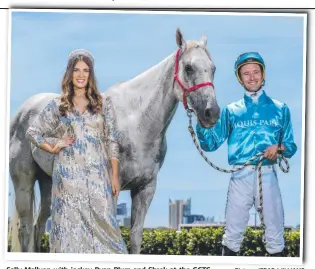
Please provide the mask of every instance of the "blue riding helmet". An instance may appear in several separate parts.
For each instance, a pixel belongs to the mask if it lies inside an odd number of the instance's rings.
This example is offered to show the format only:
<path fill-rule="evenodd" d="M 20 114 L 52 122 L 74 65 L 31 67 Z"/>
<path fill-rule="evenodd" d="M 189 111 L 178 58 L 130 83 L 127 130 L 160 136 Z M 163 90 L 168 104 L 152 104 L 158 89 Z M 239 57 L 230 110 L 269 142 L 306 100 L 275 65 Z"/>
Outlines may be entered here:
<path fill-rule="evenodd" d="M 235 63 L 235 73 L 239 82 L 242 83 L 240 78 L 239 75 L 239 70 L 244 64 L 251 63 L 255 63 L 259 64 L 262 68 L 263 76 L 263 81 L 265 77 L 265 64 L 263 58 L 256 52 L 247 52 L 242 54 L 237 58 L 237 59 Z"/>

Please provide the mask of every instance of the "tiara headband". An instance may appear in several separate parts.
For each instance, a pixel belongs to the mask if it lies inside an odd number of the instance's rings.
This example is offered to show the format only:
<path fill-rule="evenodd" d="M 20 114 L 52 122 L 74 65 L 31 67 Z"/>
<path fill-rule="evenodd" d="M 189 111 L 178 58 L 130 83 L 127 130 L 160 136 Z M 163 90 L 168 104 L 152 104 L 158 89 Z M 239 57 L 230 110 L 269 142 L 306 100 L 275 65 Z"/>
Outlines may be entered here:
<path fill-rule="evenodd" d="M 73 51 L 69 54 L 68 59 L 68 61 L 70 61 L 79 56 L 83 56 L 88 57 L 91 61 L 94 66 L 94 58 L 92 54 L 88 51 L 84 49 L 78 49 Z"/>

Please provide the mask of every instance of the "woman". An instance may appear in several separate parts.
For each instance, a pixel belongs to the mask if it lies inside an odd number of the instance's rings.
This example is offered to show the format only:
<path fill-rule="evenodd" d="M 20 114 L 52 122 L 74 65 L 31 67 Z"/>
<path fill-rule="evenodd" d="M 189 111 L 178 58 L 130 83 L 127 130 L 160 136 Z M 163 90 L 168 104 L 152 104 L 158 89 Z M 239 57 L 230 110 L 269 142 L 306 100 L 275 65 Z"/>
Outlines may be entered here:
<path fill-rule="evenodd" d="M 28 139 L 40 148 L 56 155 L 54 163 L 52 193 L 52 225 L 50 235 L 50 251 L 66 253 L 127 253 L 127 249 L 116 220 L 114 197 L 118 196 L 120 190 L 118 170 L 119 160 L 119 148 L 115 126 L 115 115 L 109 98 L 103 105 L 102 97 L 97 88 L 94 70 L 94 58 L 87 50 L 74 50 L 69 56 L 67 69 L 64 75 L 62 83 L 62 95 L 54 99 L 43 109 L 37 120 L 27 131 Z M 64 134 L 55 145 L 49 143 L 50 139 L 44 137 L 44 134 L 61 129 Z M 106 141 L 109 141 L 109 154 L 106 145 Z"/>

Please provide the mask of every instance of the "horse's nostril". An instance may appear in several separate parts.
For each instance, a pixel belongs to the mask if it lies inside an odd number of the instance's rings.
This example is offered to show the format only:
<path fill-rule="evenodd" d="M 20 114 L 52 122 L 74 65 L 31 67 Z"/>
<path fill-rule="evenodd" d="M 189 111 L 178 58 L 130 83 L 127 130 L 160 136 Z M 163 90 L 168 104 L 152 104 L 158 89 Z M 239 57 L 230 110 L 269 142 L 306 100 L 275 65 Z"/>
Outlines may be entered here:
<path fill-rule="evenodd" d="M 211 112 L 210 108 L 206 108 L 208 109 L 205 109 L 205 116 L 206 118 L 210 118 L 211 114 Z"/>

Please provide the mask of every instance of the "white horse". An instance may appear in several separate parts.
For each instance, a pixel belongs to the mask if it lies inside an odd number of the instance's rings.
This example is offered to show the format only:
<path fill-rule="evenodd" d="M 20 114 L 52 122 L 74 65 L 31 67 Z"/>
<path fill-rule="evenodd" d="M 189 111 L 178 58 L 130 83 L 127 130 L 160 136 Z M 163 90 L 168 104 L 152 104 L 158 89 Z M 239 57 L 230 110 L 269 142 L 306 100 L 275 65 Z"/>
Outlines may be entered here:
<path fill-rule="evenodd" d="M 167 149 L 165 134 L 177 108 L 179 102 L 183 102 L 186 109 L 188 104 L 197 117 L 200 124 L 207 128 L 213 126 L 219 117 L 220 109 L 217 104 L 213 83 L 215 66 L 206 47 L 207 39 L 204 35 L 199 41 L 185 41 L 179 29 L 176 30 L 176 41 L 179 49 L 156 65 L 131 80 L 115 85 L 103 93 L 104 98 L 110 96 L 115 108 L 120 136 L 121 150 L 120 174 L 121 190 L 130 190 L 132 200 L 130 241 L 131 245 L 130 253 L 139 254 L 141 249 L 143 226 L 147 212 L 155 193 L 158 173 L 164 161 Z M 12 239 L 12 251 L 40 251 L 40 240 L 45 230 L 45 223 L 50 215 L 51 197 L 51 179 L 53 163 L 52 155 L 31 145 L 26 139 L 25 132 L 46 104 L 58 94 L 43 93 L 33 96 L 24 103 L 12 120 L 10 134 L 10 173 L 16 195 L 14 217 L 12 221 L 13 228 Z M 39 184 L 41 200 L 38 218 L 34 222 L 33 217 L 34 186 L 36 179 Z"/>

